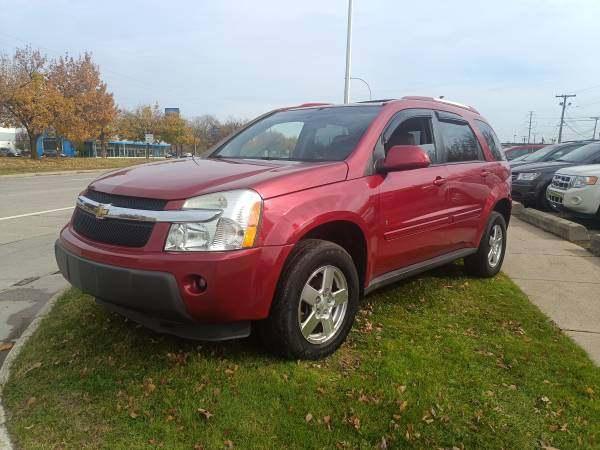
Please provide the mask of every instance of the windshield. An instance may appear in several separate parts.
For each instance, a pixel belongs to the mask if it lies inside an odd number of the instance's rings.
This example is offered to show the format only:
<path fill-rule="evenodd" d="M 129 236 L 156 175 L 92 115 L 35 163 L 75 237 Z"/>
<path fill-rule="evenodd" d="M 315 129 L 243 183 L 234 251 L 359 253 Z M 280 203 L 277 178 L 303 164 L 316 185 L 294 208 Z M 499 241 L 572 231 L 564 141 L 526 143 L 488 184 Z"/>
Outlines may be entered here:
<path fill-rule="evenodd" d="M 527 155 L 520 160 L 522 161 L 532 162 L 545 161 L 554 161 L 558 159 L 576 149 L 584 145 L 584 143 L 578 143 L 569 145 L 560 144 L 556 144 L 545 147 L 531 154 Z"/>
<path fill-rule="evenodd" d="M 571 162 L 575 163 L 584 162 L 590 158 L 600 153 L 600 143 L 591 143 L 578 148 L 575 150 L 561 157 L 557 161 Z"/>
<path fill-rule="evenodd" d="M 372 121 L 381 110 L 381 106 L 352 106 L 350 107 L 334 107 L 302 109 L 277 112 L 251 125 L 214 152 L 210 157 L 223 158 L 282 160 L 305 161 L 341 161 L 349 156 Z"/>

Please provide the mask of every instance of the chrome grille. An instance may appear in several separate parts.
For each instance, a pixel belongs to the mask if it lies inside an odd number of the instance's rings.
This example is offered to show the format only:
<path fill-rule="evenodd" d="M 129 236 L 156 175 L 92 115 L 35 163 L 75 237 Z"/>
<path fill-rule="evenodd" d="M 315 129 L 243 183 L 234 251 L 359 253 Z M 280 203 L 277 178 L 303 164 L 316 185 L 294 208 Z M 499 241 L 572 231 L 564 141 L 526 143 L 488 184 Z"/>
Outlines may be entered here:
<path fill-rule="evenodd" d="M 568 175 L 563 175 L 555 174 L 552 181 L 551 186 L 557 189 L 564 190 L 565 190 L 571 187 L 572 181 L 572 177 Z"/>
<path fill-rule="evenodd" d="M 554 204 L 558 205 L 562 205 L 563 203 L 563 199 L 562 195 L 558 195 L 549 190 L 548 189 L 546 196 L 548 200 Z"/>

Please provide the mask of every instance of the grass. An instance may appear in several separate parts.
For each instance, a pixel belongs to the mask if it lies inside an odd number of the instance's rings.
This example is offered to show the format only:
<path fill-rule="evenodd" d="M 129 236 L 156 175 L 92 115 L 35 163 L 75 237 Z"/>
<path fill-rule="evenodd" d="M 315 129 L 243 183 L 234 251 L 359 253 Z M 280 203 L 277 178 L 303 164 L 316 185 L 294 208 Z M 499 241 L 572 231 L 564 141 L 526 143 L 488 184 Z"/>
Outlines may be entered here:
<path fill-rule="evenodd" d="M 460 267 L 455 264 L 367 297 L 346 344 L 333 357 L 317 362 L 279 360 L 265 353 L 254 339 L 218 344 L 196 343 L 158 335 L 95 306 L 91 299 L 73 289 L 61 298 L 18 358 L 4 392 L 10 433 L 20 448 L 105 448 L 109 449 L 150 448 L 180 449 L 257 448 L 483 448 L 533 449 L 538 448 L 600 448 L 600 372 L 580 349 L 531 304 L 521 291 L 504 275 L 488 281 L 464 278 Z"/>
<path fill-rule="evenodd" d="M 45 158 L 34 160 L 25 157 L 15 158 L 4 157 L 0 159 L 0 175 L 42 172 L 48 172 L 78 170 L 105 169 L 119 168 L 149 162 L 144 158 Z"/>

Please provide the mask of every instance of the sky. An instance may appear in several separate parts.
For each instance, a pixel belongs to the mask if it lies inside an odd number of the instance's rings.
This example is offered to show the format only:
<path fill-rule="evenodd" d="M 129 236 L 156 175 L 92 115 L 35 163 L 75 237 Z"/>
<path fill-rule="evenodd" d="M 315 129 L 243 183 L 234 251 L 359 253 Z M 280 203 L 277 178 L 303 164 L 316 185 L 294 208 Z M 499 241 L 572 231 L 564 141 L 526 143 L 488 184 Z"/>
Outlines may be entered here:
<path fill-rule="evenodd" d="M 53 56 L 91 51 L 120 108 L 158 102 L 163 107 L 179 107 L 186 118 L 211 113 L 219 117 L 251 118 L 276 107 L 314 101 L 343 102 L 347 13 L 347 0 L 211 0 L 101 0 L 0 0 L 0 51 L 11 54 L 15 48 L 29 44 Z M 407 95 L 440 96 L 474 106 L 488 119 L 503 141 L 520 140 L 527 135 L 529 112 L 534 110 L 532 137 L 557 138 L 560 113 L 558 94 L 577 94 L 566 111 L 567 123 L 563 139 L 591 138 L 594 123 L 588 117 L 600 115 L 600 0 L 451 0 L 407 1 L 391 0 L 354 0 L 351 76 L 367 79 L 374 98 L 397 98 Z M 368 100 L 368 89 L 359 81 L 351 81 L 351 101 Z"/>

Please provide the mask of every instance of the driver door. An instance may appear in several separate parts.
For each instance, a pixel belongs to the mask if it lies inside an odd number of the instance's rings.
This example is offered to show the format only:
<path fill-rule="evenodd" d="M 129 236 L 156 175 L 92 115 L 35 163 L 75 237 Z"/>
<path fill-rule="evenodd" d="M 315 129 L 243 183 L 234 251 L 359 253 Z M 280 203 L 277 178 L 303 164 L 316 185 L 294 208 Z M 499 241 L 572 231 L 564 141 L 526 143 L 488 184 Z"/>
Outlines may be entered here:
<path fill-rule="evenodd" d="M 450 223 L 450 216 L 446 207 L 448 196 L 446 183 L 447 171 L 446 166 L 439 163 L 441 159 L 437 142 L 432 111 L 423 109 L 400 111 L 386 128 L 375 151 L 376 155 L 380 157 L 390 148 L 395 145 L 418 145 L 428 153 L 432 163 L 429 167 L 411 170 L 392 172 L 380 175 L 383 179 L 380 185 L 380 232 L 378 237 L 379 255 L 375 270 L 375 276 L 430 259 L 446 252 L 448 241 L 446 234 Z"/>

